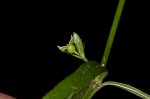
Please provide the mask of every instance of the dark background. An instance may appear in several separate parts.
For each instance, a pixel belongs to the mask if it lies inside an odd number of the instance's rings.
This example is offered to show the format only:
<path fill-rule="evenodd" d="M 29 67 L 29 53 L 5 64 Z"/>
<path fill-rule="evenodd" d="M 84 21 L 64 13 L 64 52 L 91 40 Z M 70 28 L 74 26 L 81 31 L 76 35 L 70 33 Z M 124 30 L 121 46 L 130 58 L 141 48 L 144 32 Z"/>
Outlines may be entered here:
<path fill-rule="evenodd" d="M 89 60 L 96 60 L 100 62 L 106 43 L 112 22 L 115 11 L 117 6 L 118 0 L 105 0 L 97 2 L 89 2 L 91 1 L 81 2 L 74 1 L 70 2 L 62 2 L 58 1 L 54 2 L 7 2 L 3 4 L 2 11 L 2 16 L 1 21 L 2 26 L 1 33 L 1 54 L 0 77 L 0 92 L 2 92 L 13 96 L 19 99 L 40 99 L 44 95 L 51 89 L 60 81 L 75 70 L 83 61 L 75 58 L 59 51 L 56 45 L 63 45 L 67 44 L 70 39 L 70 35 L 72 35 L 73 31 L 77 32 L 85 43 L 85 49 L 86 55 Z M 109 69 L 109 74 L 105 81 L 111 80 L 126 83 L 136 87 L 150 94 L 149 67 L 149 54 L 150 56 L 149 47 L 149 18 L 148 16 L 149 10 L 146 2 L 137 2 L 126 1 L 125 5 L 120 21 L 107 66 L 108 71 Z M 136 99 L 141 99 L 125 91 L 115 87 L 108 86 L 105 87 L 95 95 L 93 99 L 104 98 L 123 98 L 121 97 Z"/>

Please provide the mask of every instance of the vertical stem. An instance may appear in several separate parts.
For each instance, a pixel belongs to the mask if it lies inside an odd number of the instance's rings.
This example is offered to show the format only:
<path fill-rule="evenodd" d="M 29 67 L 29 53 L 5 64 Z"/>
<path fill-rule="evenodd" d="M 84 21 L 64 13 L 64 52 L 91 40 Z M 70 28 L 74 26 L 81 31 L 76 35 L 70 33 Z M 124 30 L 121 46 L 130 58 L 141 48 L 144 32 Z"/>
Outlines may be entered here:
<path fill-rule="evenodd" d="M 107 62 L 111 49 L 113 42 L 116 32 L 120 18 L 122 11 L 124 6 L 125 0 L 119 0 L 118 6 L 115 14 L 111 29 L 109 35 L 105 49 L 101 62 L 101 65 L 102 67 L 106 67 Z"/>

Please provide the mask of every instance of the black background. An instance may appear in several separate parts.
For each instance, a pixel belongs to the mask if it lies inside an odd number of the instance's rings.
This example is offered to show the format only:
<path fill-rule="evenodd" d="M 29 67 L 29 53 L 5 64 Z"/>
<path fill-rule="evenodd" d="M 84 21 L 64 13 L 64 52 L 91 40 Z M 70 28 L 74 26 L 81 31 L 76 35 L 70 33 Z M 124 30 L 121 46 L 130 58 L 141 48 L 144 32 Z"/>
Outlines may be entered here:
<path fill-rule="evenodd" d="M 2 9 L 2 15 L 1 22 L 2 26 L 1 33 L 1 54 L 0 77 L 0 92 L 2 92 L 13 96 L 19 99 L 41 99 L 42 96 L 56 85 L 60 81 L 75 70 L 83 61 L 75 58 L 59 51 L 56 45 L 63 45 L 67 44 L 70 39 L 70 35 L 72 35 L 73 31 L 77 32 L 85 43 L 85 49 L 86 55 L 89 60 L 96 60 L 100 62 L 102 57 L 103 53 L 110 29 L 115 12 L 117 6 L 118 0 L 105 0 L 97 2 L 92 1 L 80 2 L 76 1 L 66 2 L 62 2 L 58 1 L 54 2 L 4 2 Z M 148 6 L 146 2 L 137 2 L 126 1 L 122 15 L 120 21 L 115 39 L 113 45 L 109 59 L 107 65 L 107 69 L 109 70 L 109 74 L 105 81 L 111 80 L 126 83 L 136 87 L 150 94 L 149 67 L 149 21 L 148 13 L 149 13 Z M 123 98 L 121 97 L 136 99 L 141 99 L 125 91 L 115 87 L 108 86 L 105 87 L 94 96 L 93 99 L 104 98 Z"/>

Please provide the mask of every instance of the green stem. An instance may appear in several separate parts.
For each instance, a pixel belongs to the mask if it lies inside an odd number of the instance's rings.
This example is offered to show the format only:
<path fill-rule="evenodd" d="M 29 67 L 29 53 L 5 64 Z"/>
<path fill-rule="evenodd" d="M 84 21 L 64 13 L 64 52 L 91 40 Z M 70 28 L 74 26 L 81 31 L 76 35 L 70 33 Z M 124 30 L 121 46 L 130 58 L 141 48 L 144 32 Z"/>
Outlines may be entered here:
<path fill-rule="evenodd" d="M 106 67 L 107 62 L 111 49 L 113 42 L 116 32 L 120 18 L 122 11 L 124 6 L 125 0 L 119 0 L 118 6 L 116 11 L 114 19 L 112 25 L 109 35 L 105 49 L 102 59 L 101 64 L 101 66 Z"/>
<path fill-rule="evenodd" d="M 94 80 L 92 80 L 88 89 L 84 96 L 83 95 L 82 99 L 91 99 L 98 90 L 100 90 L 102 82 L 104 79 L 108 74 L 108 72 L 106 71 L 100 74 L 101 75 L 96 76 Z"/>
<path fill-rule="evenodd" d="M 118 87 L 125 90 L 138 96 L 144 99 L 150 99 L 150 95 L 138 89 L 127 84 L 124 84 L 119 82 L 111 81 L 106 81 L 108 82 L 104 82 L 101 87 L 103 87 L 107 85 L 110 85 Z"/>

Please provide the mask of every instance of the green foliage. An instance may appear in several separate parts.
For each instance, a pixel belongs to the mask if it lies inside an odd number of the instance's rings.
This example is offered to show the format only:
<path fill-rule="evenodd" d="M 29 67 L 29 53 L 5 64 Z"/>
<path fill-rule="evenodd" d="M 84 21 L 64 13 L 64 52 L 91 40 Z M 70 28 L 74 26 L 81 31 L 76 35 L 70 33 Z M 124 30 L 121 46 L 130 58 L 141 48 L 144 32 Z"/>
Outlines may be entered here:
<path fill-rule="evenodd" d="M 120 18 L 122 11 L 124 6 L 125 0 L 119 0 L 118 6 L 116 12 L 112 26 L 110 32 L 108 39 L 103 56 L 101 63 L 100 65 L 97 61 L 88 61 L 86 57 L 85 58 L 84 47 L 82 41 L 80 37 L 77 33 L 73 32 L 73 36 L 71 36 L 71 40 L 69 42 L 66 46 L 58 46 L 58 47 L 61 52 L 65 52 L 69 54 L 85 61 L 87 63 L 84 63 L 73 73 L 67 77 L 55 86 L 54 89 L 53 89 L 45 95 L 42 99 L 91 99 L 94 94 L 103 87 L 107 85 L 110 85 L 118 87 L 130 92 L 142 98 L 146 99 L 150 99 L 150 95 L 147 94 L 136 88 L 129 85 L 117 82 L 112 81 L 104 82 L 105 83 L 102 82 L 107 75 L 108 73 L 107 69 L 105 68 L 107 63 L 110 52 L 113 42 L 116 32 Z"/>
<path fill-rule="evenodd" d="M 82 57 L 80 58 L 85 58 L 84 47 L 82 41 L 80 37 L 77 33 L 73 32 L 73 35 L 74 43 L 80 56 Z"/>
<path fill-rule="evenodd" d="M 84 44 L 83 44 L 81 39 L 79 35 L 75 32 L 73 32 L 73 37 L 71 34 L 71 38 L 69 42 L 66 46 L 57 46 L 61 52 L 65 52 L 77 58 L 81 59 L 86 62 L 88 61 L 86 57 L 85 56 L 84 48 Z"/>
<path fill-rule="evenodd" d="M 47 93 L 42 99 L 66 99 L 68 97 L 73 97 L 70 95 L 74 95 L 74 97 L 78 97 L 80 95 L 76 96 L 78 95 L 75 96 L 75 94 L 83 92 L 82 90 L 86 89 L 90 84 L 91 80 L 95 78 L 98 74 L 99 75 L 104 72 L 107 71 L 105 68 L 101 67 L 101 65 L 96 61 L 91 61 L 84 63 L 73 73 L 67 77 L 55 86 L 54 89 Z"/>

